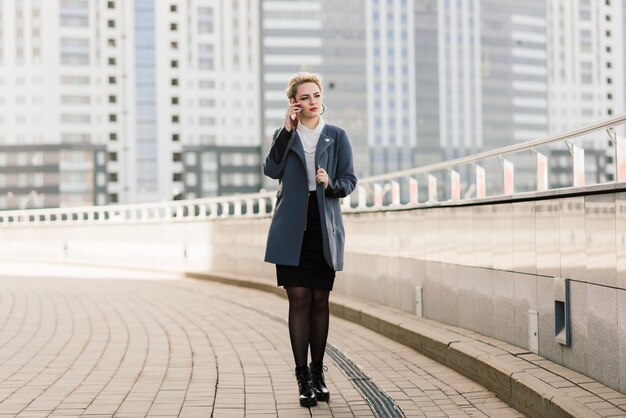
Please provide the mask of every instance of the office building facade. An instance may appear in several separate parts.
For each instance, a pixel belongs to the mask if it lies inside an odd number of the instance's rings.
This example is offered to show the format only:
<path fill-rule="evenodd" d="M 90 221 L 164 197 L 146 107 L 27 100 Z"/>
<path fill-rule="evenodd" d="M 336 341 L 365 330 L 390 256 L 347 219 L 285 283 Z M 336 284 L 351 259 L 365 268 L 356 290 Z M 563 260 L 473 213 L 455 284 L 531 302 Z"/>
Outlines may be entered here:
<path fill-rule="evenodd" d="M 28 145 L 25 160 L 39 159 L 39 146 L 70 144 L 102 146 L 106 151 L 106 188 L 93 197 L 60 200 L 59 205 L 119 203 L 166 200 L 185 197 L 198 197 L 198 189 L 186 194 L 187 177 L 183 156 L 185 146 L 228 147 L 229 156 L 237 146 L 242 147 L 242 158 L 246 160 L 250 149 L 260 145 L 261 113 L 258 79 L 260 68 L 258 2 L 253 0 L 195 0 L 191 2 L 142 0 L 127 1 L 111 0 L 94 2 L 86 0 L 1 0 L 0 5 L 0 126 L 0 146 Z M 230 184 L 234 190 L 259 190 L 261 178 L 260 170 L 253 176 L 244 168 L 241 173 L 231 172 L 219 184 Z M 217 194 L 215 187 L 207 186 L 199 195 L 208 196 Z"/>

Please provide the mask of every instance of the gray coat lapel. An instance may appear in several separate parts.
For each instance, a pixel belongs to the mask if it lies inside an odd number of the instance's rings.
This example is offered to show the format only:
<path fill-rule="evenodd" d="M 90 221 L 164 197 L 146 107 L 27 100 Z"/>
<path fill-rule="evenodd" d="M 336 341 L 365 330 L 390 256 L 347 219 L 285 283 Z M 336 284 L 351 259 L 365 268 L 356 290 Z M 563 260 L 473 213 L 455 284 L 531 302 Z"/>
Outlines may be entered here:
<path fill-rule="evenodd" d="M 327 124 L 321 132 L 319 140 L 317 144 L 315 157 L 316 165 L 321 165 L 321 161 L 320 157 L 329 147 L 333 145 L 335 140 L 331 137 L 327 135 Z M 326 169 L 325 164 L 326 166 L 327 160 L 322 168 Z"/>
<path fill-rule="evenodd" d="M 295 139 L 292 143 L 291 147 L 289 148 L 292 150 L 297 154 L 306 170 L 306 163 L 303 144 L 299 136 L 295 130 L 294 131 Z"/>

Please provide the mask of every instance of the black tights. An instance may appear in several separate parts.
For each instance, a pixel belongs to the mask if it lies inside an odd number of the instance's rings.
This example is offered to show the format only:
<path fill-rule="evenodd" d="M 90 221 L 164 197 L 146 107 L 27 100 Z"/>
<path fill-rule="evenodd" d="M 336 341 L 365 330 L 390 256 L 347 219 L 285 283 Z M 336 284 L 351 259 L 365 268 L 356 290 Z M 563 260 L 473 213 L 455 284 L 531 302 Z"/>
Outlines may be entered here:
<path fill-rule="evenodd" d="M 295 362 L 298 367 L 306 365 L 309 344 L 312 362 L 322 362 L 324 355 L 328 333 L 329 323 L 329 308 L 328 301 L 330 291 L 303 287 L 286 286 L 289 302 L 289 333 Z"/>

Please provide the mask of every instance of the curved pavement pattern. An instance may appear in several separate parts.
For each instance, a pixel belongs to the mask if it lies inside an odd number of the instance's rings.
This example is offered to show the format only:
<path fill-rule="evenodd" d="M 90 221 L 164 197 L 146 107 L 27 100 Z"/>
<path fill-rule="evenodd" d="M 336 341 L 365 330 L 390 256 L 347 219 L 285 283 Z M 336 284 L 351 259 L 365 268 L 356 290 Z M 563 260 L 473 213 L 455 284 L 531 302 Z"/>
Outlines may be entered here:
<path fill-rule="evenodd" d="M 203 281 L 179 278 L 171 274 L 155 274 L 132 271 L 48 265 L 21 265 L 2 262 L 0 266 L 0 417 L 74 417 L 78 416 L 107 417 L 179 416 L 184 417 L 274 416 L 283 417 L 371 417 L 375 416 L 440 417 L 522 416 L 483 387 L 408 348 L 355 324 L 332 317 L 326 376 L 332 400 L 309 409 L 299 407 L 286 321 L 287 303 L 285 299 L 268 293 Z M 387 398 L 399 409 L 388 416 L 373 407 L 379 394 Z"/>

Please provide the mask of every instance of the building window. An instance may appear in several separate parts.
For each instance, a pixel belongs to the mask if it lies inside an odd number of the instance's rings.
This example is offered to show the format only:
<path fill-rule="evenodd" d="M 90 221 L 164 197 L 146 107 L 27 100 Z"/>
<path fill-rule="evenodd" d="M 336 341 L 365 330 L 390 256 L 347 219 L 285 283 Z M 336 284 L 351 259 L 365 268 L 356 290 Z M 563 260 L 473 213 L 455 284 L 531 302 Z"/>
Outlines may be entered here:
<path fill-rule="evenodd" d="M 179 103 L 179 98 L 177 97 L 172 97 L 171 100 L 171 104 L 174 105 L 178 105 Z"/>
<path fill-rule="evenodd" d="M 182 173 L 174 173 L 172 179 L 175 182 L 181 182 L 182 180 Z"/>
<path fill-rule="evenodd" d="M 178 86 L 179 84 L 179 80 L 177 78 L 173 78 L 172 80 L 171 78 L 171 85 L 174 86 Z"/>
<path fill-rule="evenodd" d="M 115 114 L 109 114 L 109 121 L 112 122 L 116 122 L 117 120 L 117 115 Z"/>
<path fill-rule="evenodd" d="M 109 95 L 109 103 L 115 103 L 117 102 L 116 97 L 115 95 Z"/>
<path fill-rule="evenodd" d="M 38 187 L 43 187 L 45 182 L 44 175 L 43 173 L 34 173 L 33 176 L 33 186 Z"/>
<path fill-rule="evenodd" d="M 193 187 L 197 185 L 197 175 L 194 173 L 187 173 L 186 176 L 186 184 L 189 186 Z"/>
<path fill-rule="evenodd" d="M 189 166 L 196 166 L 197 162 L 197 156 L 196 154 L 192 152 L 188 152 L 187 154 L 186 152 L 186 165 Z"/>
<path fill-rule="evenodd" d="M 116 84 L 116 77 L 112 76 L 109 76 L 108 80 L 109 84 Z"/>
<path fill-rule="evenodd" d="M 109 155 L 109 161 L 115 162 L 118 161 L 118 156 L 116 152 L 110 152 Z"/>
<path fill-rule="evenodd" d="M 608 109 L 607 112 L 608 115 L 612 115 L 613 114 L 613 110 L 612 109 Z"/>
<path fill-rule="evenodd" d="M 114 39 L 108 39 L 108 45 L 112 47 L 115 47 L 116 45 L 116 40 Z"/>
<path fill-rule="evenodd" d="M 171 6 L 170 4 L 170 11 L 172 12 L 176 12 L 177 10 L 177 5 L 172 4 Z"/>
<path fill-rule="evenodd" d="M 32 163 L 34 166 L 43 165 L 44 161 L 44 156 L 42 152 L 37 152 L 32 155 Z"/>
<path fill-rule="evenodd" d="M 115 58 L 111 57 L 109 58 L 108 59 L 108 63 L 110 66 L 114 66 L 116 65 L 116 61 Z"/>
<path fill-rule="evenodd" d="M 177 142 L 181 141 L 180 140 L 180 134 L 176 133 L 174 134 L 172 134 L 172 141 Z"/>
<path fill-rule="evenodd" d="M 118 203 L 118 195 L 117 193 L 113 193 L 109 195 L 109 199 L 110 203 Z"/>
<path fill-rule="evenodd" d="M 175 23 L 171 23 L 170 26 L 170 30 L 173 31 L 177 31 L 177 24 Z"/>
<path fill-rule="evenodd" d="M 172 60 L 171 63 L 171 68 L 178 68 L 178 61 L 176 60 Z"/>
<path fill-rule="evenodd" d="M 117 182 L 118 180 L 118 174 L 114 172 L 113 173 L 109 173 L 109 181 L 112 182 Z"/>
<path fill-rule="evenodd" d="M 171 43 L 170 44 L 172 49 L 178 49 L 178 45 L 177 41 L 171 41 Z"/>
<path fill-rule="evenodd" d="M 173 115 L 172 118 L 172 123 L 178 123 L 180 122 L 180 118 L 179 115 Z"/>
<path fill-rule="evenodd" d="M 198 100 L 199 107 L 215 107 L 215 100 L 213 99 L 208 99 L 202 98 Z"/>
<path fill-rule="evenodd" d="M 215 126 L 216 122 L 216 119 L 213 117 L 200 117 L 199 120 L 199 125 L 204 126 Z"/>
<path fill-rule="evenodd" d="M 110 9 L 114 9 L 115 7 L 115 2 L 113 1 L 108 1 L 107 3 L 107 7 Z"/>
<path fill-rule="evenodd" d="M 199 62 L 198 64 L 200 69 L 207 70 L 212 70 L 214 67 L 214 49 L 213 45 L 209 44 L 201 44 L 197 47 L 199 47 L 199 52 L 198 56 Z"/>
<path fill-rule="evenodd" d="M 115 21 L 113 20 L 108 20 L 107 24 L 109 28 L 114 28 L 115 26 Z"/>
<path fill-rule="evenodd" d="M 109 133 L 109 140 L 113 141 L 117 141 L 118 138 L 117 133 Z"/>
<path fill-rule="evenodd" d="M 610 93 L 607 94 L 607 99 L 610 100 L 614 99 L 613 98 L 612 94 Z"/>
<path fill-rule="evenodd" d="M 179 152 L 174 152 L 172 156 L 172 161 L 174 162 L 178 162 L 182 161 L 182 154 Z"/>

